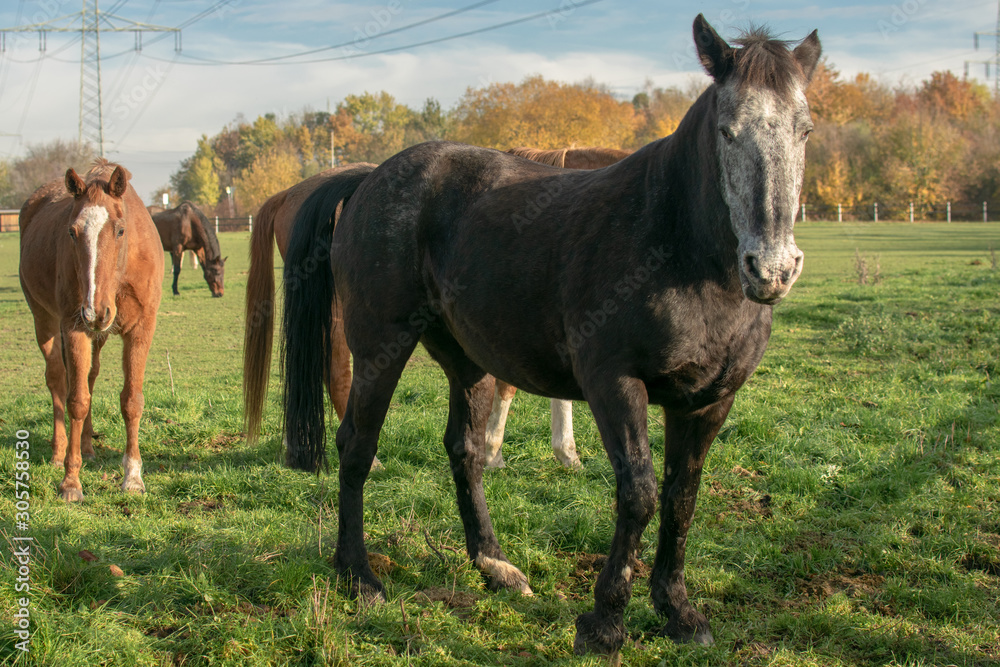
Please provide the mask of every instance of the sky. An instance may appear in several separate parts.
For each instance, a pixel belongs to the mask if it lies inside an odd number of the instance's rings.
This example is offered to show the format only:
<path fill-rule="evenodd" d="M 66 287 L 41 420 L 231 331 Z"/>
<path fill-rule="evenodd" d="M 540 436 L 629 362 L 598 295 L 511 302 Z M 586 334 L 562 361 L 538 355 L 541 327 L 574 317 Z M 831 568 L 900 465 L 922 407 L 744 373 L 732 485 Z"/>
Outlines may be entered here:
<path fill-rule="evenodd" d="M 728 40 L 750 25 L 767 25 L 777 37 L 798 41 L 817 28 L 828 63 L 848 78 L 863 71 L 892 86 L 915 86 L 940 69 L 963 76 L 968 61 L 969 77 L 994 85 L 981 61 L 995 58 L 999 0 L 899 0 L 895 2 L 746 0 L 323 0 L 99 0 L 106 27 L 136 22 L 182 30 L 178 52 L 173 33 L 145 32 L 138 51 L 134 32 L 101 32 L 100 45 L 106 156 L 130 169 L 137 192 L 147 201 L 194 151 L 200 135 L 215 135 L 240 115 L 250 120 L 269 112 L 282 117 L 305 110 L 327 110 L 347 95 L 384 90 L 416 110 L 431 96 L 447 109 L 455 106 L 467 89 L 534 76 L 571 83 L 593 78 L 627 100 L 648 85 L 685 87 L 707 83 L 695 57 L 691 34 L 692 21 L 699 12 Z M 0 160 L 22 156 L 29 145 L 78 136 L 81 46 L 79 32 L 47 32 L 42 52 L 38 32 L 8 33 L 0 44 Z M 0 29 L 39 24 L 78 28 L 82 0 L 1 0 Z M 973 33 L 986 32 L 975 50 Z"/>

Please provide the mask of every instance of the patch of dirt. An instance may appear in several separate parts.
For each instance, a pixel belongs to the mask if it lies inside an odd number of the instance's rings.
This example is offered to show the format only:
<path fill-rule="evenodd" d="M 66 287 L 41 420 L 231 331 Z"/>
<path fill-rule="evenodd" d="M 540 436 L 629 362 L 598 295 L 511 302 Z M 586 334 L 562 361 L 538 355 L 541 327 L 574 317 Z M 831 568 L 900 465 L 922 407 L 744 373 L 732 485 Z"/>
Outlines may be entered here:
<path fill-rule="evenodd" d="M 457 616 L 466 620 L 472 617 L 472 610 L 479 597 L 471 593 L 462 591 L 454 591 L 440 587 L 431 587 L 418 592 L 416 597 L 417 601 L 441 602 Z"/>
<path fill-rule="evenodd" d="M 197 500 L 181 502 L 178 507 L 178 511 L 182 514 L 186 516 L 190 515 L 194 510 L 207 511 L 214 511 L 224 507 L 222 500 L 216 499 L 199 499 Z"/>
<path fill-rule="evenodd" d="M 864 605 L 881 616 L 892 617 L 898 616 L 893 606 L 882 603 L 878 598 L 886 581 L 883 575 L 855 570 L 845 570 L 843 571 L 814 575 L 806 579 L 796 579 L 796 585 L 798 590 L 804 597 L 809 598 L 825 599 L 835 594 L 842 592 L 851 598 L 864 598 Z"/>
<path fill-rule="evenodd" d="M 158 626 L 144 630 L 144 635 L 163 639 L 173 635 L 181 629 L 176 626 L 169 626 Z M 190 636 L 189 632 L 185 631 L 177 636 L 178 639 L 183 639 Z"/>
<path fill-rule="evenodd" d="M 977 553 L 967 553 L 960 561 L 960 565 L 967 571 L 981 571 L 994 576 L 1000 577 L 1000 559 Z"/>
<path fill-rule="evenodd" d="M 218 452 L 230 449 L 244 441 L 245 437 L 244 433 L 219 433 L 206 443 L 206 447 L 211 451 Z"/>
<path fill-rule="evenodd" d="M 607 561 L 607 556 L 602 554 L 578 553 L 573 555 L 577 558 L 575 568 L 568 581 L 560 582 L 556 587 L 558 592 L 562 592 L 567 598 L 578 600 L 590 598 L 597 578 Z M 633 582 L 649 576 L 651 572 L 651 567 L 641 560 L 633 558 L 630 564 Z"/>
<path fill-rule="evenodd" d="M 713 481 L 709 486 L 708 493 L 726 499 L 730 510 L 718 513 L 716 518 L 721 519 L 730 514 L 738 514 L 744 516 L 755 517 L 766 519 L 773 516 L 771 495 L 765 493 L 761 493 L 749 487 L 742 487 L 735 489 L 726 488 L 720 481 Z"/>
<path fill-rule="evenodd" d="M 732 473 L 744 478 L 755 479 L 763 477 L 762 473 L 755 471 L 748 470 L 738 465 L 732 469 Z"/>
<path fill-rule="evenodd" d="M 369 564 L 373 572 L 380 577 L 386 577 L 397 565 L 388 557 L 382 554 L 374 552 L 368 552 L 368 558 Z"/>

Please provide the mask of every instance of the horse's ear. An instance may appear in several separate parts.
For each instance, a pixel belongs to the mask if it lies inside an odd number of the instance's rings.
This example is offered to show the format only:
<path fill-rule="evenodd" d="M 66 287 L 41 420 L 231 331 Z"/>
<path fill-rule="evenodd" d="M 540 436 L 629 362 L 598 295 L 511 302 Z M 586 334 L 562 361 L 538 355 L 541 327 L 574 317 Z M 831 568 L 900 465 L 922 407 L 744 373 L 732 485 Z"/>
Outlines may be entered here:
<path fill-rule="evenodd" d="M 798 62 L 804 73 L 807 84 L 811 79 L 821 54 L 821 45 L 818 36 L 817 30 L 813 30 L 794 50 L 793 53 L 794 59 Z"/>
<path fill-rule="evenodd" d="M 83 179 L 77 174 L 73 168 L 69 168 L 65 175 L 65 186 L 68 192 L 74 197 L 78 197 L 84 193 L 86 189 Z"/>
<path fill-rule="evenodd" d="M 701 13 L 694 19 L 693 34 L 695 43 L 700 62 L 710 76 L 717 82 L 721 82 L 732 69 L 734 62 L 734 49 L 727 44 L 707 21 Z"/>
<path fill-rule="evenodd" d="M 226 257 L 222 259 L 222 263 L 225 264 L 225 263 L 228 258 L 228 256 L 226 256 Z"/>
<path fill-rule="evenodd" d="M 125 171 L 121 166 L 117 166 L 113 172 L 108 182 L 107 193 L 116 198 L 120 198 L 125 194 L 128 184 L 128 177 Z"/>

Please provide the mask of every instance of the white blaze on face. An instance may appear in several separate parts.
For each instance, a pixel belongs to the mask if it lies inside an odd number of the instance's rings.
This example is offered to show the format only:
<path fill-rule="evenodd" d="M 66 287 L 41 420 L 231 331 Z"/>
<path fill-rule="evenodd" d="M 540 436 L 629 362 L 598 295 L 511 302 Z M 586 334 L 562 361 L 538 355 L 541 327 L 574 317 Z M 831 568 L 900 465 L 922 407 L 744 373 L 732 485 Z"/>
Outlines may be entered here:
<path fill-rule="evenodd" d="M 86 269 L 88 278 L 86 301 L 84 305 L 89 312 L 94 312 L 94 304 L 96 288 L 96 273 L 98 254 L 98 238 L 101 231 L 109 220 L 109 215 L 106 208 L 98 206 L 85 206 L 81 210 L 78 220 L 82 223 L 81 240 L 88 250 L 87 263 Z"/>

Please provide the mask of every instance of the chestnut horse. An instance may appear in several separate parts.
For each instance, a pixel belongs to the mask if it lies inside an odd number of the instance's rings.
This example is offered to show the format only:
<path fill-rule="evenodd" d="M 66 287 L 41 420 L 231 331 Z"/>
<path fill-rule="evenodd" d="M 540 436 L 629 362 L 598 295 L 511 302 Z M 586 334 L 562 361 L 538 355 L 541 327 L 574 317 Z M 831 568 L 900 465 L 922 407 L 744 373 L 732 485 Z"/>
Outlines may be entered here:
<path fill-rule="evenodd" d="M 588 401 L 614 472 L 617 515 L 608 557 L 594 586 L 594 608 L 577 617 L 574 651 L 616 655 L 625 640 L 624 612 L 630 600 L 641 537 L 660 503 L 659 533 L 649 584 L 654 609 L 666 618 L 661 632 L 677 641 L 713 642 L 707 618 L 689 602 L 684 577 L 685 548 L 705 458 L 740 389 L 760 363 L 771 332 L 772 308 L 788 294 L 804 265 L 793 231 L 812 123 L 805 91 L 822 51 L 815 31 L 794 48 L 756 28 L 731 47 L 699 14 L 693 25 L 694 48 L 713 82 L 691 107 L 674 134 L 645 146 L 612 166 L 594 171 L 557 169 L 493 150 L 448 142 L 425 142 L 396 154 L 370 173 L 332 176 L 301 206 L 286 253 L 283 333 L 286 459 L 290 466 L 314 471 L 325 462 L 323 376 L 327 367 L 331 305 L 338 302 L 355 369 L 345 415 L 335 435 L 339 458 L 338 538 L 332 567 L 354 595 L 368 601 L 385 600 L 385 588 L 369 564 L 364 525 L 364 487 L 398 380 L 418 342 L 440 364 L 450 383 L 449 413 L 444 438 L 470 560 L 491 587 L 532 594 L 526 576 L 506 558 L 494 531 L 483 486 L 485 431 L 496 377 L 535 394 Z M 647 433 L 649 404 L 661 406 L 665 414 L 663 481 L 659 487 Z M 327 204 L 347 200 L 335 229 Z M 332 270 L 332 279 L 315 279 L 311 271 Z"/>
<path fill-rule="evenodd" d="M 253 442 L 259 435 L 271 366 L 275 290 L 273 249 L 275 242 L 283 259 L 297 211 L 307 197 L 331 177 L 342 173 L 369 173 L 377 165 L 365 163 L 356 163 L 326 170 L 272 196 L 262 204 L 256 216 L 250 244 L 250 264 L 246 291 L 243 388 L 244 398 L 244 428 L 248 441 Z M 324 376 L 328 393 L 338 417 L 343 417 L 351 381 L 350 354 L 342 331 L 340 318 L 335 308 L 330 332 L 331 356 L 328 371 Z M 336 216 L 340 210 L 335 201 Z"/>
<path fill-rule="evenodd" d="M 171 253 L 173 268 L 173 277 L 172 290 L 174 295 L 179 295 L 178 282 L 184 250 L 192 250 L 200 262 L 204 278 L 209 287 L 213 297 L 222 297 L 224 292 L 224 266 L 226 259 L 221 256 L 220 245 L 213 226 L 199 208 L 189 201 L 184 201 L 177 207 L 165 210 L 159 207 L 147 207 L 157 230 L 164 250 Z"/>
<path fill-rule="evenodd" d="M 527 147 L 510 148 L 507 153 L 520 156 L 536 162 L 564 168 L 585 169 L 595 169 L 604 167 L 619 161 L 633 153 L 627 150 L 603 147 L 573 147 L 558 149 L 538 149 Z"/>
<path fill-rule="evenodd" d="M 59 487 L 63 500 L 76 502 L 84 498 L 79 476 L 83 456 L 93 459 L 91 397 L 100 366 L 100 353 L 110 333 L 122 336 L 124 386 L 119 398 L 126 431 L 123 491 L 144 492 L 138 434 L 144 404 L 143 383 L 147 356 L 156 326 L 163 276 L 164 260 L 157 231 L 139 196 L 128 182 L 132 175 L 124 168 L 100 158 L 83 178 L 70 168 L 62 181 L 52 181 L 34 192 L 20 210 L 20 282 L 34 319 L 36 340 L 46 361 L 45 377 L 53 402 L 52 464 L 65 466 L 65 476 Z M 70 431 L 67 443 L 65 412 L 69 409 Z"/>
<path fill-rule="evenodd" d="M 526 147 L 508 149 L 507 153 L 552 166 L 581 169 L 596 169 L 611 165 L 630 155 L 632 151 L 604 147 L 570 148 L 545 150 Z M 504 468 L 505 464 L 502 453 L 502 444 L 506 421 L 516 388 L 498 379 L 495 384 L 493 403 L 486 431 L 486 456 L 485 467 L 490 468 Z M 578 468 L 581 464 L 577 453 L 573 431 L 572 402 L 552 397 L 550 401 L 552 446 L 554 457 L 567 468 Z"/>

